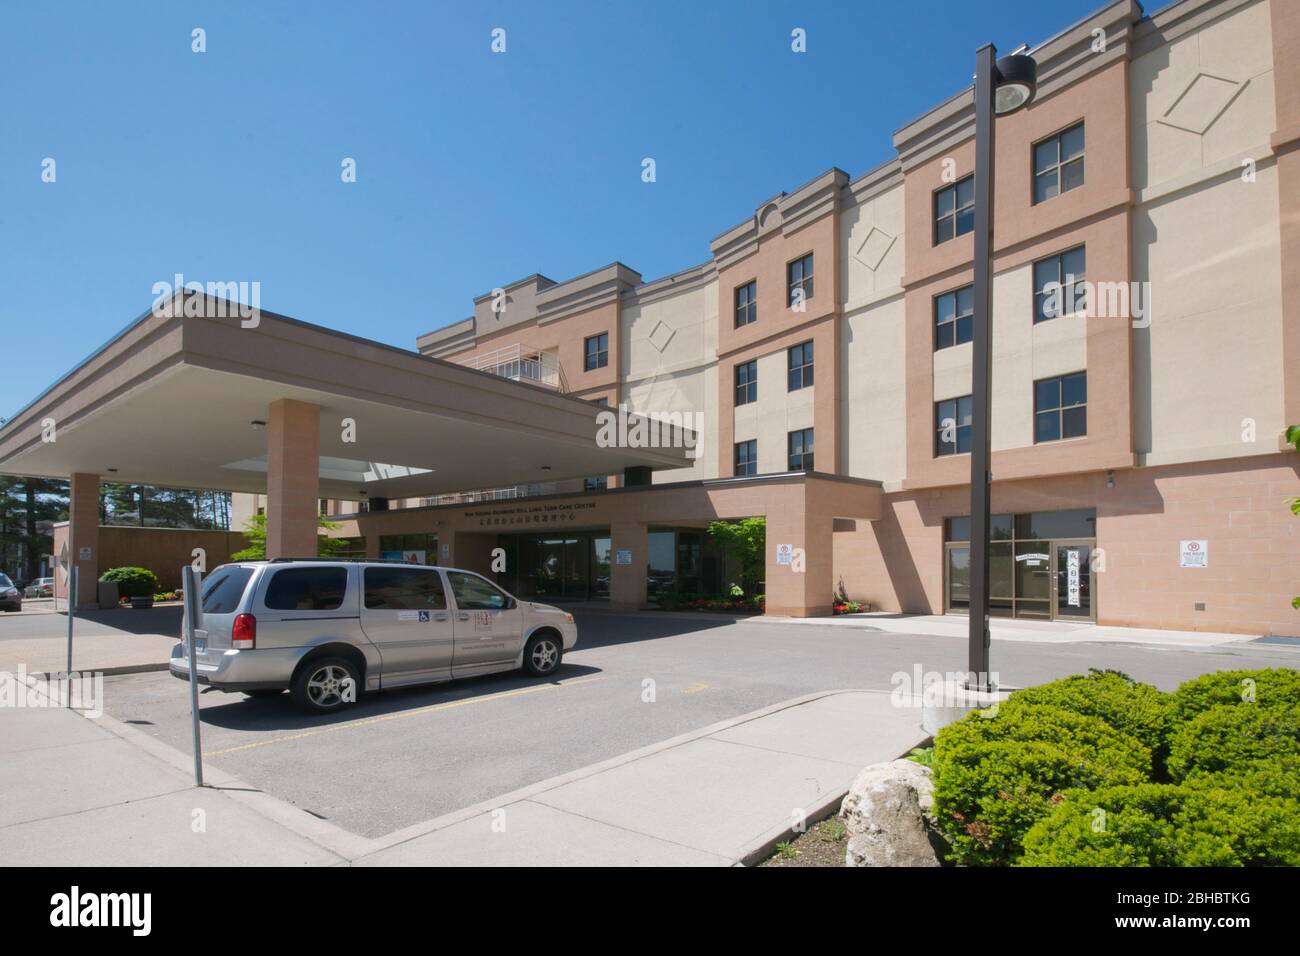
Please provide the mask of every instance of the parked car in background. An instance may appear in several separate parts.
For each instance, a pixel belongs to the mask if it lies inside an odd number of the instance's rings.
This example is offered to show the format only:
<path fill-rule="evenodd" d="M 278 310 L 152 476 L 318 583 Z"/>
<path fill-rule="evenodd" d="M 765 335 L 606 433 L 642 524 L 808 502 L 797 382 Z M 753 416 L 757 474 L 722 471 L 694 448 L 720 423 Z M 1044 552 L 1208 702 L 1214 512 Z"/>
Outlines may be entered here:
<path fill-rule="evenodd" d="M 36 598 L 53 597 L 54 583 L 53 577 L 42 577 L 33 580 L 26 587 L 24 591 L 24 596 L 28 598 Z"/>
<path fill-rule="evenodd" d="M 520 669 L 534 676 L 549 677 L 559 666 L 564 652 L 576 646 L 577 630 L 572 614 L 548 605 L 519 600 L 475 572 L 416 564 L 286 559 L 221 565 L 204 579 L 200 599 L 201 620 L 195 634 L 197 681 L 215 689 L 272 697 L 288 689 L 294 702 L 311 713 L 330 713 L 358 700 L 361 693 Z M 169 669 L 174 677 L 189 680 L 188 649 L 183 641 L 172 649 Z"/>
<path fill-rule="evenodd" d="M 0 609 L 7 611 L 21 611 L 23 595 L 7 575 L 0 573 Z"/>

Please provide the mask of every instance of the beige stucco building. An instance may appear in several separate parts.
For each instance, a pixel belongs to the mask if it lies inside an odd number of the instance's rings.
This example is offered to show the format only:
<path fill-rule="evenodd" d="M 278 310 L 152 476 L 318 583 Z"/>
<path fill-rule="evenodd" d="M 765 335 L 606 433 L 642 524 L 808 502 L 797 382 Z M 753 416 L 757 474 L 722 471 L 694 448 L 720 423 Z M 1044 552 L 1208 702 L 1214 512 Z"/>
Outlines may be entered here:
<path fill-rule="evenodd" d="M 768 519 L 767 613 L 826 614 L 836 592 L 890 611 L 961 612 L 966 596 L 971 350 L 967 303 L 974 251 L 967 200 L 974 159 L 974 107 L 969 87 L 895 132 L 892 160 L 856 177 L 834 168 L 768 200 L 708 242 L 704 262 L 675 275 L 649 281 L 620 262 L 559 282 L 534 274 L 476 297 L 472 316 L 417 337 L 418 356 L 389 350 L 374 357 L 374 380 L 341 397 L 286 373 L 279 388 L 255 394 L 247 416 L 269 422 L 264 463 L 253 482 L 217 484 L 238 491 L 244 515 L 266 507 L 278 549 L 310 547 L 317 510 L 329 513 L 358 555 L 404 554 L 488 570 L 495 548 L 507 558 L 501 581 L 519 591 L 645 607 L 662 591 L 713 591 L 731 583 L 701 531 L 711 519 L 763 515 Z M 1281 437 L 1300 413 L 1300 5 L 1290 0 L 1179 0 L 1147 16 L 1134 0 L 1118 0 L 1029 51 L 1039 62 L 1039 92 L 1030 107 L 997 122 L 993 342 L 993 613 L 1174 628 L 1297 634 L 1300 530 L 1286 499 L 1300 494 L 1299 458 Z M 654 418 L 676 413 L 698 435 L 694 449 L 611 449 L 592 439 L 596 403 Z M 398 461 L 413 472 L 331 482 L 329 462 L 364 458 L 331 440 L 350 402 L 370 402 L 387 437 L 364 461 Z M 419 415 L 489 417 L 494 440 L 412 454 L 400 427 L 421 427 Z M 388 393 L 422 358 L 441 380 L 473 383 L 477 397 Z M 502 461 L 539 436 L 528 463 Z M 799 550 L 798 569 L 777 555 L 778 543 Z M 1063 287 L 1080 297 L 1058 309 L 1052 294 Z M 10 449 L 11 426 L 0 432 L 0 470 Z M 352 385 L 358 374 L 340 365 L 337 380 Z M 465 465 L 442 472 L 448 453 Z"/>

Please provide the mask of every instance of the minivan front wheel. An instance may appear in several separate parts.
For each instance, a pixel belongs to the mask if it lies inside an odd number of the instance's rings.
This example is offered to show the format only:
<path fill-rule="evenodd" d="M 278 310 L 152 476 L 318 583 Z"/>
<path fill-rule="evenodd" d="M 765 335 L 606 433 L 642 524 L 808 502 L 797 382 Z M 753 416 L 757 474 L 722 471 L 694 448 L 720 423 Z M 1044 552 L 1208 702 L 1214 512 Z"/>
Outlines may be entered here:
<path fill-rule="evenodd" d="M 351 661 L 341 658 L 324 657 L 309 662 L 298 670 L 290 689 L 291 697 L 296 705 L 312 713 L 326 713 L 336 711 L 358 699 L 360 692 L 360 678 L 357 668 Z"/>
<path fill-rule="evenodd" d="M 548 676 L 557 669 L 561 661 L 563 650 L 560 638 L 548 631 L 531 637 L 525 648 L 524 657 L 524 670 L 534 676 Z"/>

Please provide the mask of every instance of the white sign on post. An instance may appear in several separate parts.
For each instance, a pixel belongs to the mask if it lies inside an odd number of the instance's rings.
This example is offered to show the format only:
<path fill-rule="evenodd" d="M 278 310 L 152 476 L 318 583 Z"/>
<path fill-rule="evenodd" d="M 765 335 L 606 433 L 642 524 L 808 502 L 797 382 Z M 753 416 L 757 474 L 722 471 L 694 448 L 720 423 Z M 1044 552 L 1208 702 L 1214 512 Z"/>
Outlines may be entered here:
<path fill-rule="evenodd" d="M 1208 540 L 1180 540 L 1180 568 L 1208 568 Z"/>
<path fill-rule="evenodd" d="M 778 566 L 790 566 L 792 563 L 794 547 L 792 544 L 777 544 L 776 557 Z"/>
<path fill-rule="evenodd" d="M 88 547 L 81 547 L 79 550 L 78 560 L 85 561 L 91 560 L 92 555 L 92 549 Z"/>
<path fill-rule="evenodd" d="M 616 550 L 616 565 L 632 565 L 632 550 Z"/>

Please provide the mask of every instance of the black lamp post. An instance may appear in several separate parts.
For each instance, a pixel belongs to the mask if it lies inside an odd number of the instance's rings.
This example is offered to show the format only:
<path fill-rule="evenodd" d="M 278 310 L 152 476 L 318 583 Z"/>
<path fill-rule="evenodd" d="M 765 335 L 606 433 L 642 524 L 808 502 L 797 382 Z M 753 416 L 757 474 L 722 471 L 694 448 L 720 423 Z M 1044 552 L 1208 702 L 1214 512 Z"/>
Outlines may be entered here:
<path fill-rule="evenodd" d="M 974 259 L 972 337 L 972 392 L 969 645 L 969 687 L 980 690 L 993 690 L 989 670 L 989 548 L 991 459 L 990 416 L 992 275 L 995 117 L 1012 113 L 1027 105 L 1035 96 L 1037 64 L 1031 56 L 1014 54 L 996 61 L 996 48 L 989 43 L 978 50 L 975 85 L 976 149 L 974 180 Z"/>

